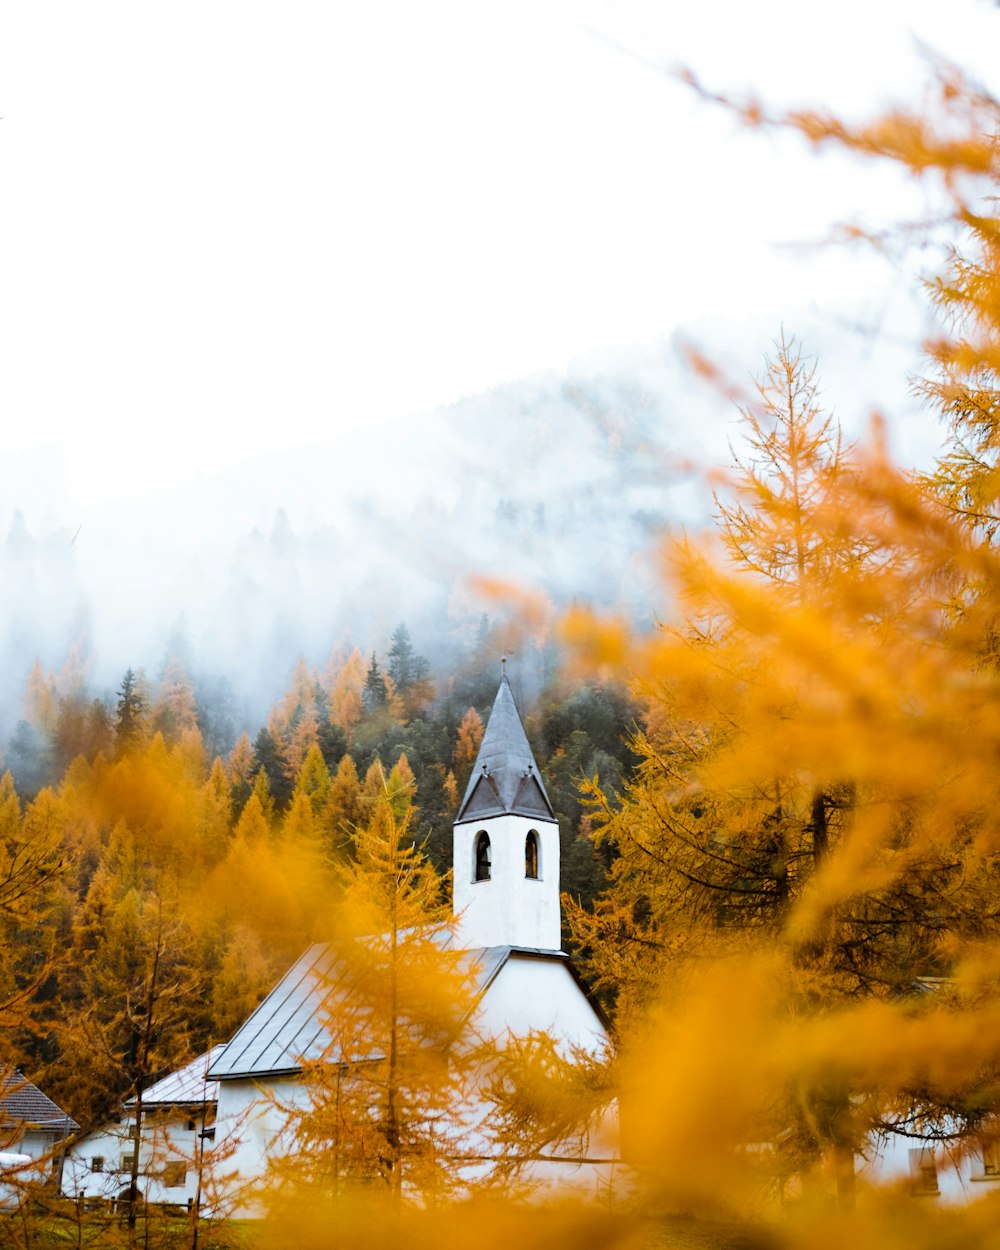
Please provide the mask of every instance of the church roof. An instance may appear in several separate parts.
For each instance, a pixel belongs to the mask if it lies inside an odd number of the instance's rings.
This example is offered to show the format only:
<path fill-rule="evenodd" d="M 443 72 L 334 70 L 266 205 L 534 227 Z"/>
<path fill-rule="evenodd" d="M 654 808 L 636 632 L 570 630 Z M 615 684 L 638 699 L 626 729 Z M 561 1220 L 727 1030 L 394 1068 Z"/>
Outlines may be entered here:
<path fill-rule="evenodd" d="M 304 1061 L 328 1055 L 331 1040 L 322 1020 L 322 1001 L 336 975 L 337 958 L 333 944 L 321 943 L 310 946 L 211 1063 L 208 1073 L 209 1080 L 250 1079 L 299 1073 Z M 566 966 L 588 999 L 589 993 L 567 956 L 559 952 L 501 946 L 476 949 L 465 953 L 471 964 L 473 995 L 482 998 L 512 956 L 557 961 Z M 449 945 L 449 936 L 444 936 L 443 947 Z M 594 1003 L 602 1022 L 606 1019 Z"/>
<path fill-rule="evenodd" d="M 209 1079 L 259 1076 L 265 1074 L 293 1073 L 301 1069 L 301 1060 L 320 1057 L 328 1041 L 319 1016 L 319 1006 L 335 962 L 331 944 L 322 943 L 310 946 L 234 1035 L 220 1055 L 214 1059 L 208 1071 Z"/>
<path fill-rule="evenodd" d="M 464 823 L 506 814 L 513 814 L 555 822 L 555 814 L 546 792 L 505 673 L 501 681 L 466 791 L 455 822 Z"/>

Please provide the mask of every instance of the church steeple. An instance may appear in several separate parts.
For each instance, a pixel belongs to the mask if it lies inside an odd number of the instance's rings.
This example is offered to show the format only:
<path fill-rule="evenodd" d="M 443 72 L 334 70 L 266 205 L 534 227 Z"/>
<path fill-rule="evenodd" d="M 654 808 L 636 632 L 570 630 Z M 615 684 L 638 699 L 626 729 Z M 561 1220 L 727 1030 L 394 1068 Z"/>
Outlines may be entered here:
<path fill-rule="evenodd" d="M 454 823 L 481 820 L 493 816 L 512 814 L 549 821 L 556 819 L 520 718 L 507 677 L 504 671 L 468 785 Z"/>
<path fill-rule="evenodd" d="M 465 795 L 457 813 L 454 828 L 454 908 L 465 945 L 471 947 L 500 945 L 549 950 L 560 949 L 559 828 L 504 671 Z"/>

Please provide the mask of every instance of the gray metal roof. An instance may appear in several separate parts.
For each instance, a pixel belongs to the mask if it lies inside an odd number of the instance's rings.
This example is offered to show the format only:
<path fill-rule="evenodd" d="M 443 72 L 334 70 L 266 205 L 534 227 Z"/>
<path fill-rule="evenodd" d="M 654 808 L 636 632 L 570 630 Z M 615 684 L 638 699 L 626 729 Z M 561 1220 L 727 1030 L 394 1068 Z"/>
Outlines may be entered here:
<path fill-rule="evenodd" d="M 214 1047 L 208 1052 L 199 1056 L 180 1069 L 155 1082 L 143 1091 L 143 1105 L 148 1108 L 156 1106 L 165 1107 L 195 1106 L 215 1102 L 218 1096 L 218 1083 L 207 1078 L 207 1070 L 221 1055 L 225 1048 L 224 1043 Z M 126 1101 L 126 1107 L 134 1106 L 136 1099 L 132 1097 Z"/>
<path fill-rule="evenodd" d="M 58 1129 L 68 1132 L 78 1129 L 78 1124 L 16 1069 L 8 1069 L 0 1080 L 0 1118 L 4 1126 L 22 1125 Z"/>
<path fill-rule="evenodd" d="M 330 1042 L 318 1016 L 324 985 L 328 984 L 335 961 L 332 945 L 323 943 L 311 945 L 240 1028 L 208 1069 L 210 1080 L 299 1071 L 302 1059 L 319 1056 Z"/>
<path fill-rule="evenodd" d="M 208 1075 L 209 1080 L 250 1079 L 298 1073 L 304 1059 L 315 1059 L 327 1052 L 332 1042 L 322 1023 L 322 1003 L 335 976 L 336 956 L 332 944 L 315 944 L 309 948 L 254 1012 L 210 1065 Z M 566 956 L 560 953 L 500 946 L 466 951 L 473 979 L 473 992 L 477 998 L 485 994 L 512 953 L 563 961 L 573 970 Z"/>
<path fill-rule="evenodd" d="M 501 681 L 472 773 L 455 823 L 463 823 L 505 814 L 515 814 L 537 819 L 555 821 L 556 817 L 546 792 L 505 673 Z"/>

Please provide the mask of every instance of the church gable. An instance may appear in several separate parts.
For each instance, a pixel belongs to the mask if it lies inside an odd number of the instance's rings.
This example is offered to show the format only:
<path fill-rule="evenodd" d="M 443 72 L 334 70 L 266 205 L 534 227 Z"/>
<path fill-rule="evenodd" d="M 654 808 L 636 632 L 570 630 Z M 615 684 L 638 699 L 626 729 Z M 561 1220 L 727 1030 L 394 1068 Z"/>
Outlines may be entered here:
<path fill-rule="evenodd" d="M 494 782 L 487 774 L 482 773 L 474 782 L 463 808 L 464 818 L 468 820 L 503 814 L 505 807 Z"/>
<path fill-rule="evenodd" d="M 501 1037 L 508 1033 L 520 1037 L 545 1032 L 556 1042 L 591 1050 L 603 1044 L 607 1037 L 607 1023 L 599 1005 L 592 999 L 568 957 L 562 953 L 508 949 L 497 966 L 480 1002 L 479 1017 L 480 1026 L 489 1035 Z"/>
<path fill-rule="evenodd" d="M 554 813 L 535 773 L 529 773 L 521 781 L 514 800 L 512 810 L 519 814 L 537 817 L 544 820 L 554 820 Z"/>

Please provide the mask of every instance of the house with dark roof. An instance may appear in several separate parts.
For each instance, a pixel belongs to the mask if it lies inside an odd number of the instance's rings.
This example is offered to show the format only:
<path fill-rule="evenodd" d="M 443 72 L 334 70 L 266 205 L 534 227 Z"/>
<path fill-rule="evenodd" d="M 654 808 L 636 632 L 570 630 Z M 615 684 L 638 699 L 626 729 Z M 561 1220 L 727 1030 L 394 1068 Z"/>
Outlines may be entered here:
<path fill-rule="evenodd" d="M 0 1077 L 0 1151 L 45 1160 L 43 1171 L 57 1174 L 62 1162 L 61 1146 L 79 1128 L 75 1121 L 17 1069 L 7 1069 Z"/>
<path fill-rule="evenodd" d="M 462 952 L 475 988 L 474 1028 L 498 1041 L 544 1031 L 561 1046 L 597 1052 L 607 1041 L 607 1022 L 561 946 L 559 826 L 530 746 L 508 680 L 504 672 L 453 831 L 454 924 L 440 940 Z M 281 1109 L 305 1098 L 302 1063 L 331 1054 L 331 1040 L 324 1025 L 322 1003 L 336 977 L 336 955 L 331 945 L 317 944 L 307 950 L 213 1060 L 207 1076 L 218 1083 L 218 1136 L 229 1136 L 234 1166 L 244 1182 L 263 1177 L 270 1159 L 291 1147 L 283 1135 L 285 1120 Z M 561 1168 L 558 1158 L 546 1167 L 548 1180 L 579 1180 L 583 1168 L 587 1185 L 596 1180 L 578 1156 Z M 608 1164 L 608 1145 L 595 1151 L 594 1168 Z"/>
<path fill-rule="evenodd" d="M 214 1139 L 218 1084 L 208 1077 L 208 1067 L 225 1049 L 221 1044 L 143 1090 L 139 1154 L 138 1188 L 144 1200 L 188 1207 L 199 1198 Z M 127 1099 L 118 1118 L 78 1138 L 67 1151 L 62 1176 L 62 1191 L 66 1196 L 112 1202 L 128 1192 L 135 1149 L 136 1098 Z"/>

